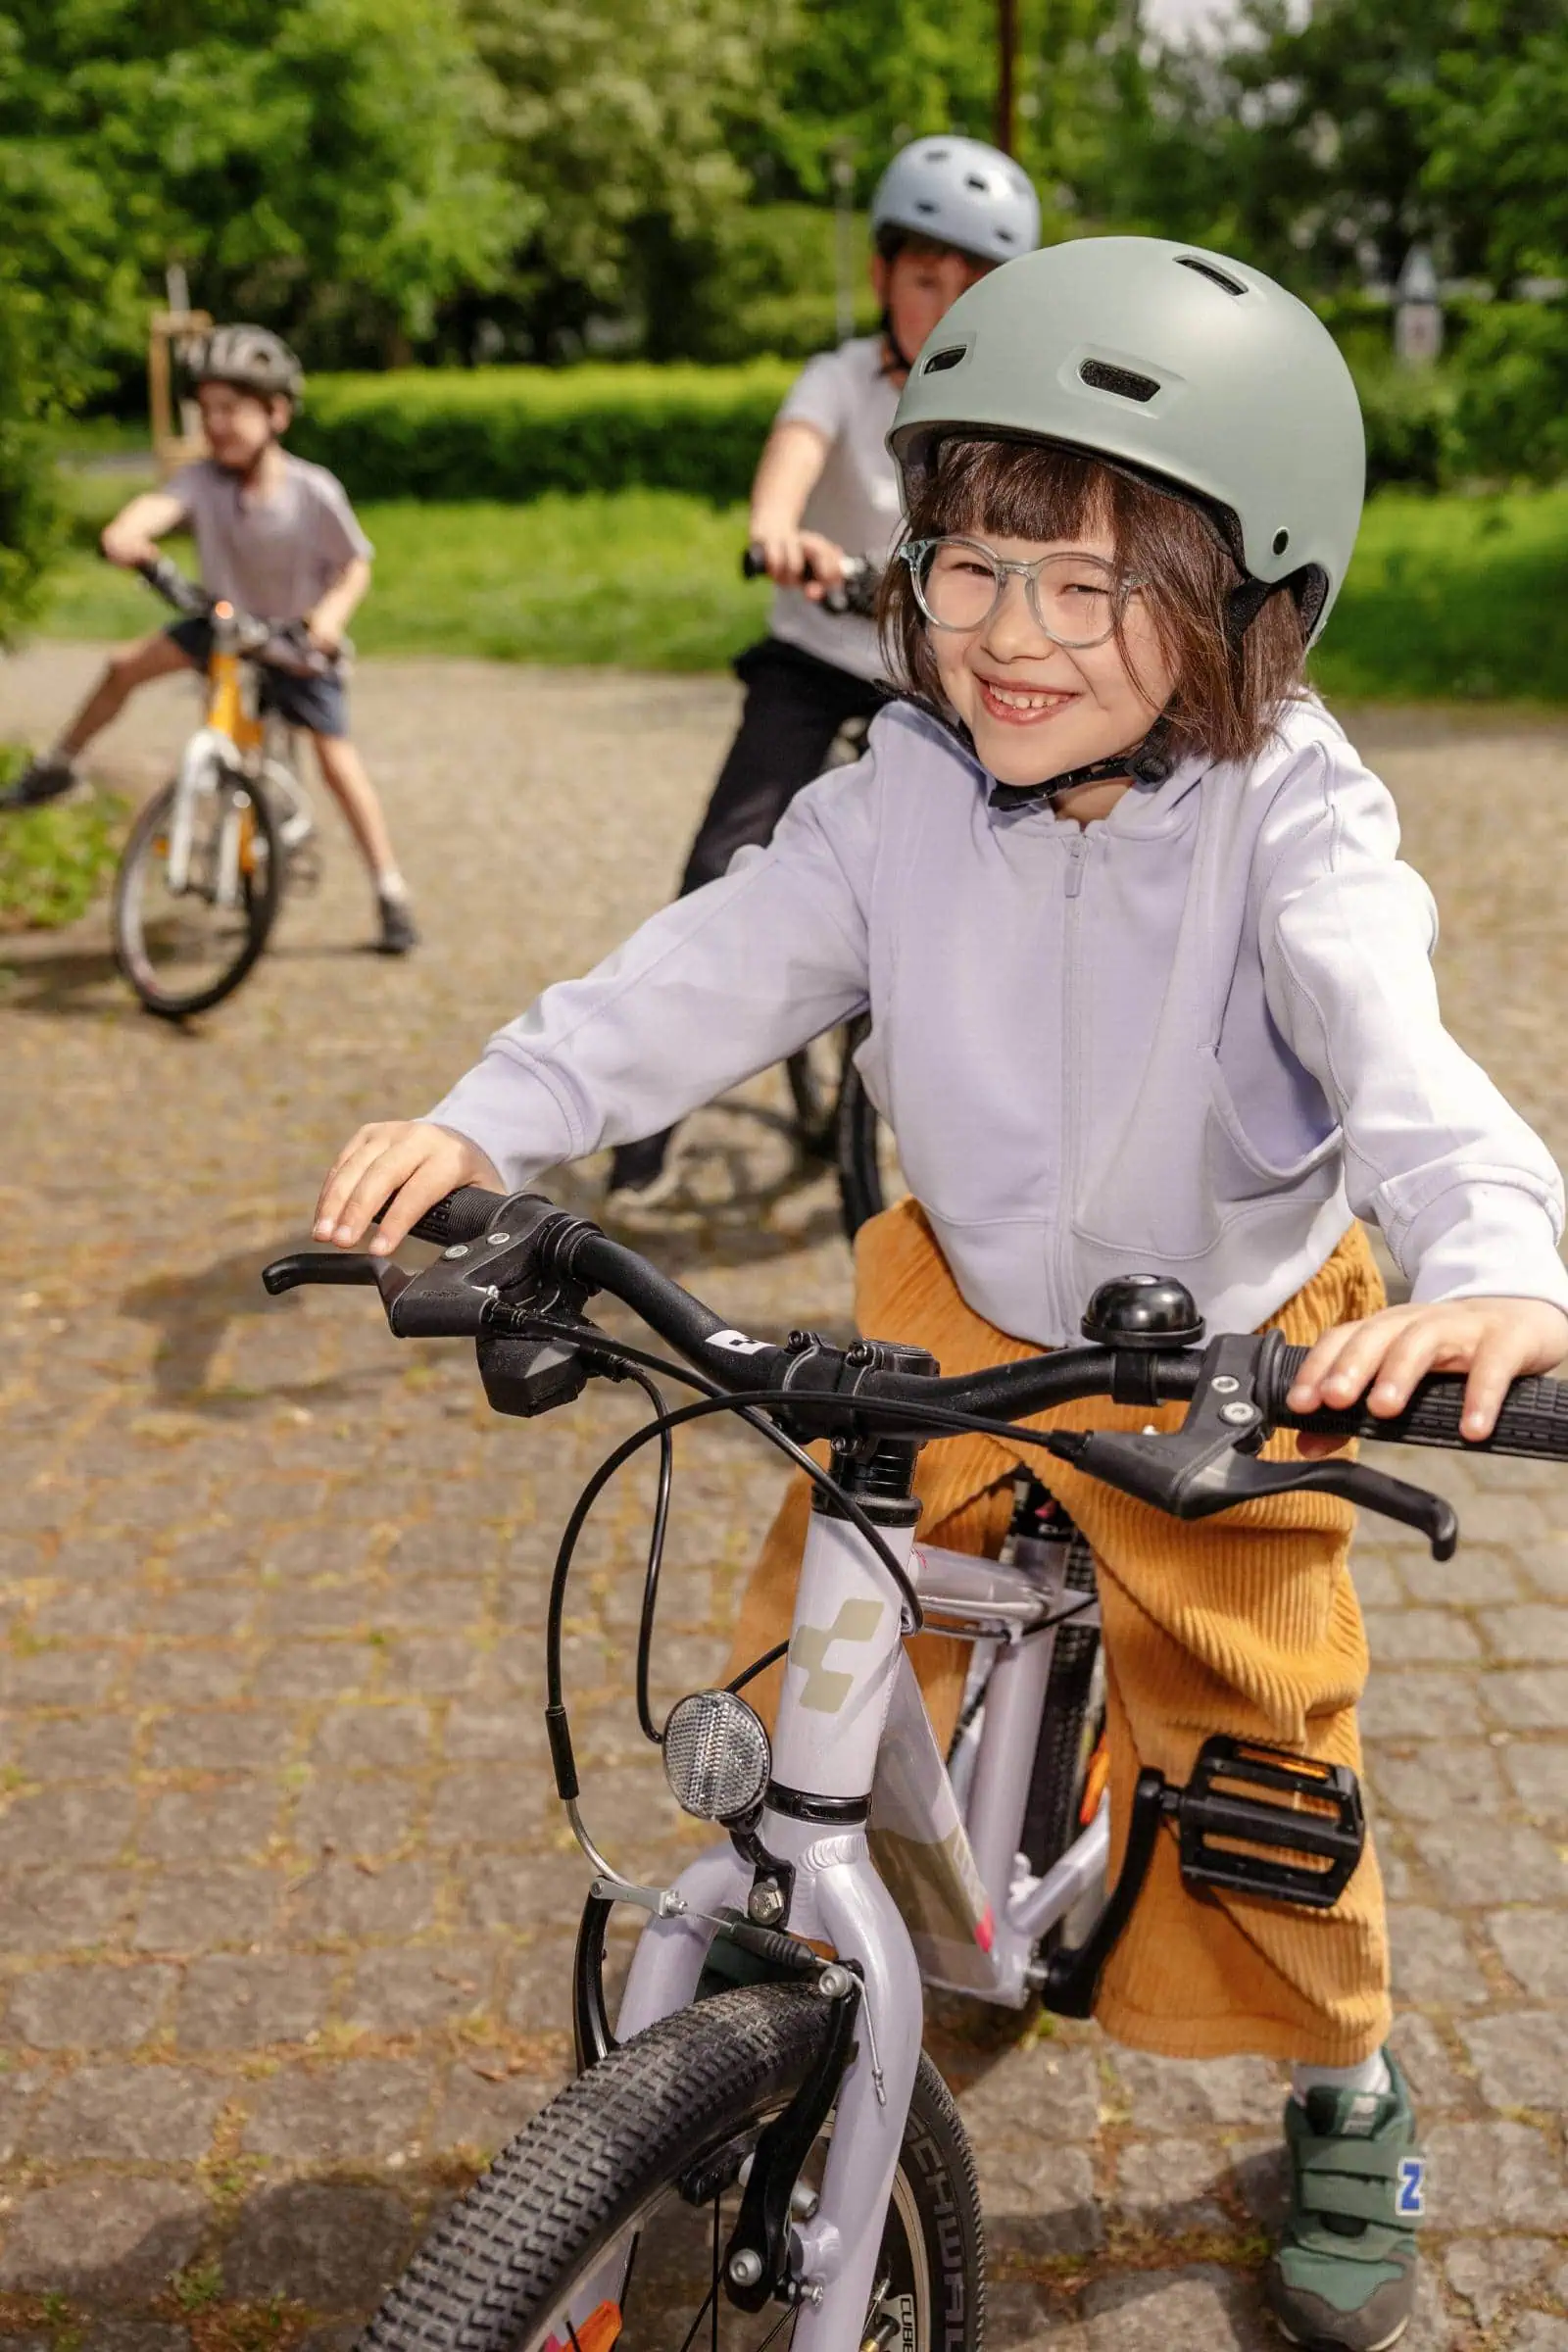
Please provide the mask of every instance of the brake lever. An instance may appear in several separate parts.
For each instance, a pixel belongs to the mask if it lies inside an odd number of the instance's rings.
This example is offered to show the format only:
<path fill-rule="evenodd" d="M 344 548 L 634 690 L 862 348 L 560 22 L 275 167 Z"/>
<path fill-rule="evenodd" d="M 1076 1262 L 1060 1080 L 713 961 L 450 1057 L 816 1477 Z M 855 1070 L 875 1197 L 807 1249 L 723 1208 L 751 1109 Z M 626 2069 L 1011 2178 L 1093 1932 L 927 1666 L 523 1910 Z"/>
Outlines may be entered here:
<path fill-rule="evenodd" d="M 1451 1558 L 1459 1540 L 1456 1514 L 1445 1498 L 1365 1465 L 1329 1459 L 1269 1464 L 1254 1459 L 1270 1430 L 1256 1399 L 1258 1377 L 1274 1335 L 1257 1338 L 1233 1336 L 1216 1339 L 1205 1351 L 1198 1386 L 1181 1428 L 1170 1433 L 1054 1432 L 1048 1441 L 1051 1452 L 1082 1471 L 1179 1519 L 1200 1519 L 1245 1502 L 1287 1492 L 1326 1492 L 1406 1525 L 1425 1536 L 1435 1559 Z"/>
<path fill-rule="evenodd" d="M 303 1286 L 376 1287 L 390 1322 L 397 1299 L 412 1278 L 392 1260 L 375 1258 L 366 1253 L 327 1250 L 292 1252 L 265 1266 L 262 1275 L 263 1286 L 270 1296 L 276 1297 Z"/>

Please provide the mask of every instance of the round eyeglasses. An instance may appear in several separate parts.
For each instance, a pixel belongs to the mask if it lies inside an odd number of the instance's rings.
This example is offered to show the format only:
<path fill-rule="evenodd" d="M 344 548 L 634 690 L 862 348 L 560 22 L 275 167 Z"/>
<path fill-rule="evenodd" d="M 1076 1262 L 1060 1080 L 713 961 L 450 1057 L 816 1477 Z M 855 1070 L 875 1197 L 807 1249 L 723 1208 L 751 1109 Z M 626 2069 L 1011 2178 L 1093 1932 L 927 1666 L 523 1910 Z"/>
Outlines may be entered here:
<path fill-rule="evenodd" d="M 1000 608 L 1011 573 L 1022 578 L 1031 613 L 1045 635 L 1067 650 L 1085 650 L 1105 642 L 1114 632 L 1131 596 L 1143 583 L 1097 557 L 1070 553 L 1053 554 L 1028 562 L 1003 559 L 977 540 L 956 535 L 908 542 L 899 552 L 908 567 L 920 612 L 935 627 L 966 632 L 985 626 Z"/>

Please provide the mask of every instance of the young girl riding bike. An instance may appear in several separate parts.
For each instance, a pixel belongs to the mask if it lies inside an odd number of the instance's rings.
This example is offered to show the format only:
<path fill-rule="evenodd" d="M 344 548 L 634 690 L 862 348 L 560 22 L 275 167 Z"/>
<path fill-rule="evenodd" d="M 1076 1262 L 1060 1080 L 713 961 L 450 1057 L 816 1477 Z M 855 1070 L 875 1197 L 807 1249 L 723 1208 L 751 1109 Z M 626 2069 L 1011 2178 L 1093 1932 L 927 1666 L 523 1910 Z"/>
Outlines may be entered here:
<path fill-rule="evenodd" d="M 589 977 L 549 990 L 425 1120 L 362 1128 L 327 1177 L 316 1232 L 350 1246 L 390 1199 L 377 1251 L 459 1183 L 522 1187 L 547 1167 L 678 1115 L 868 1003 L 867 1081 L 896 1132 L 913 1197 L 861 1231 L 857 1314 L 862 1331 L 929 1348 L 951 1374 L 1069 1342 L 1095 1284 L 1127 1269 L 1179 1273 L 1215 1328 L 1273 1326 L 1312 1348 L 1289 1401 L 1397 1412 L 1428 1369 L 1467 1372 L 1466 1434 L 1487 1434 L 1508 1382 L 1568 1351 L 1561 1179 L 1539 1141 L 1443 1029 L 1430 969 L 1432 900 L 1398 856 L 1394 805 L 1301 678 L 1304 656 L 1342 585 L 1360 518 L 1364 441 L 1351 380 L 1322 324 L 1265 276 L 1220 256 L 1137 238 L 1086 241 L 1026 258 L 965 293 L 915 363 L 892 436 L 909 519 L 884 634 L 906 694 L 873 722 L 866 759 L 803 793 L 766 848 L 650 923 Z M 1189 1898 L 1168 1838 L 1101 1984 L 1100 2022 L 1128 2043 L 1184 2057 L 1258 2052 L 1294 2062 L 1285 2121 L 1294 2193 L 1266 2284 L 1274 2314 L 1293 2341 L 1375 2352 L 1402 2332 L 1412 2305 L 1421 2175 L 1408 2093 L 1392 2057 L 1384 1895 L 1371 1849 L 1332 1911 Z M 1204 1739 L 1221 1732 L 1355 1767 L 1367 1647 L 1347 1565 L 1352 1515 L 1327 1495 L 1274 1497 L 1199 1524 L 1173 1522 L 1052 1460 L 1045 1475 L 1095 1547 L 1102 1607 L 1115 1838 L 1141 1765 L 1185 1781 Z M 993 1547 L 1010 1513 L 1007 1447 L 977 1437 L 926 1448 L 923 1535 L 964 1548 Z M 805 1506 L 790 1498 L 744 1602 L 737 1657 L 757 1656 L 783 1624 Z M 962 1660 L 932 1641 L 920 1668 L 939 1738 L 955 1721 Z M 1359 1217 L 1377 1221 L 1412 1286 L 1409 1305 L 1387 1308 Z M 1144 1407 L 1068 1412 L 1071 1425 L 1141 1426 Z"/>
<path fill-rule="evenodd" d="M 885 443 L 913 356 L 958 295 L 989 270 L 1038 245 L 1040 212 L 1034 190 L 1016 163 L 996 149 L 957 136 L 932 136 L 915 141 L 892 159 L 873 195 L 871 279 L 882 314 L 878 331 L 809 360 L 779 411 L 753 483 L 748 535 L 777 585 L 766 635 L 734 665 L 747 691 L 743 713 L 688 857 L 680 887 L 685 896 L 721 874 L 739 849 L 766 842 L 794 795 L 821 773 L 834 739 L 849 720 L 868 720 L 887 699 L 876 629 L 862 614 L 830 612 L 821 600 L 842 582 L 845 556 L 885 561 L 900 520 L 898 479 Z M 607 1204 L 647 1208 L 663 1200 L 679 1176 L 668 1127 L 616 1149 L 610 1173 Z"/>

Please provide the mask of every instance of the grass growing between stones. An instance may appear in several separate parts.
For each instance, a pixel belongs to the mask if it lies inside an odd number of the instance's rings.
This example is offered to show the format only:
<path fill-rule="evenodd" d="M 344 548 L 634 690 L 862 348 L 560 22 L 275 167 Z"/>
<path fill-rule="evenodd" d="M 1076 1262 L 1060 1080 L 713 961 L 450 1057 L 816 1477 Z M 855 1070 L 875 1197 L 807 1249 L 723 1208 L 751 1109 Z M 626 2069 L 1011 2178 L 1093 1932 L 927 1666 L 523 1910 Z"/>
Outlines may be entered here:
<path fill-rule="evenodd" d="M 365 654 L 464 656 L 551 664 L 605 663 L 681 672 L 718 669 L 763 631 L 770 589 L 739 578 L 746 511 L 672 492 L 634 490 L 601 496 L 549 495 L 527 505 L 368 503 L 361 514 L 378 550 L 374 586 L 354 626 Z M 1353 566 L 1312 668 L 1325 693 L 1347 699 L 1506 701 L 1543 706 L 1568 704 L 1568 489 L 1479 497 L 1383 493 L 1368 506 Z M 44 627 L 50 635 L 95 638 L 145 635 L 164 615 L 139 582 L 110 570 L 90 550 L 107 516 L 145 482 L 121 472 L 70 476 L 77 542 L 61 566 Z M 172 540 L 172 551 L 188 565 L 189 546 Z"/>

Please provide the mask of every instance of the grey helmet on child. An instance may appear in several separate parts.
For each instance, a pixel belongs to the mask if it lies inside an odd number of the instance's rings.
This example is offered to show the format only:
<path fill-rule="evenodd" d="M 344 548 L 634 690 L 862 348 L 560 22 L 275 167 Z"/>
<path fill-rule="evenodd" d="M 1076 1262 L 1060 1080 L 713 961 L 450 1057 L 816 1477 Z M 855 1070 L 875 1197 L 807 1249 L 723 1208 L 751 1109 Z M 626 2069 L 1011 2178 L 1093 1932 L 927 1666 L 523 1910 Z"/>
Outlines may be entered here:
<path fill-rule="evenodd" d="M 222 382 L 263 398 L 286 397 L 297 408 L 304 394 L 305 378 L 300 361 L 284 341 L 270 329 L 249 322 L 218 326 L 186 347 L 182 355 L 187 371 L 195 382 Z"/>
<path fill-rule="evenodd" d="M 1310 641 L 1319 634 L 1343 583 L 1355 541 L 1364 495 L 1365 448 L 1360 407 L 1348 368 L 1327 329 L 1309 309 L 1261 272 L 1225 256 L 1152 237 L 1108 237 L 1073 241 L 1037 252 L 974 284 L 953 305 L 915 359 L 889 436 L 906 513 L 944 439 L 976 435 L 1062 443 L 1188 499 L 1210 518 L 1244 576 L 1231 598 L 1231 625 L 1239 636 L 1276 589 L 1293 594 Z"/>
<path fill-rule="evenodd" d="M 1040 242 L 1040 207 L 1033 185 L 1017 164 L 1000 150 L 963 136 L 939 134 L 920 138 L 902 149 L 884 171 L 872 199 L 870 222 L 873 237 L 885 248 L 888 232 L 900 230 L 931 239 L 992 266 L 1033 251 Z"/>

